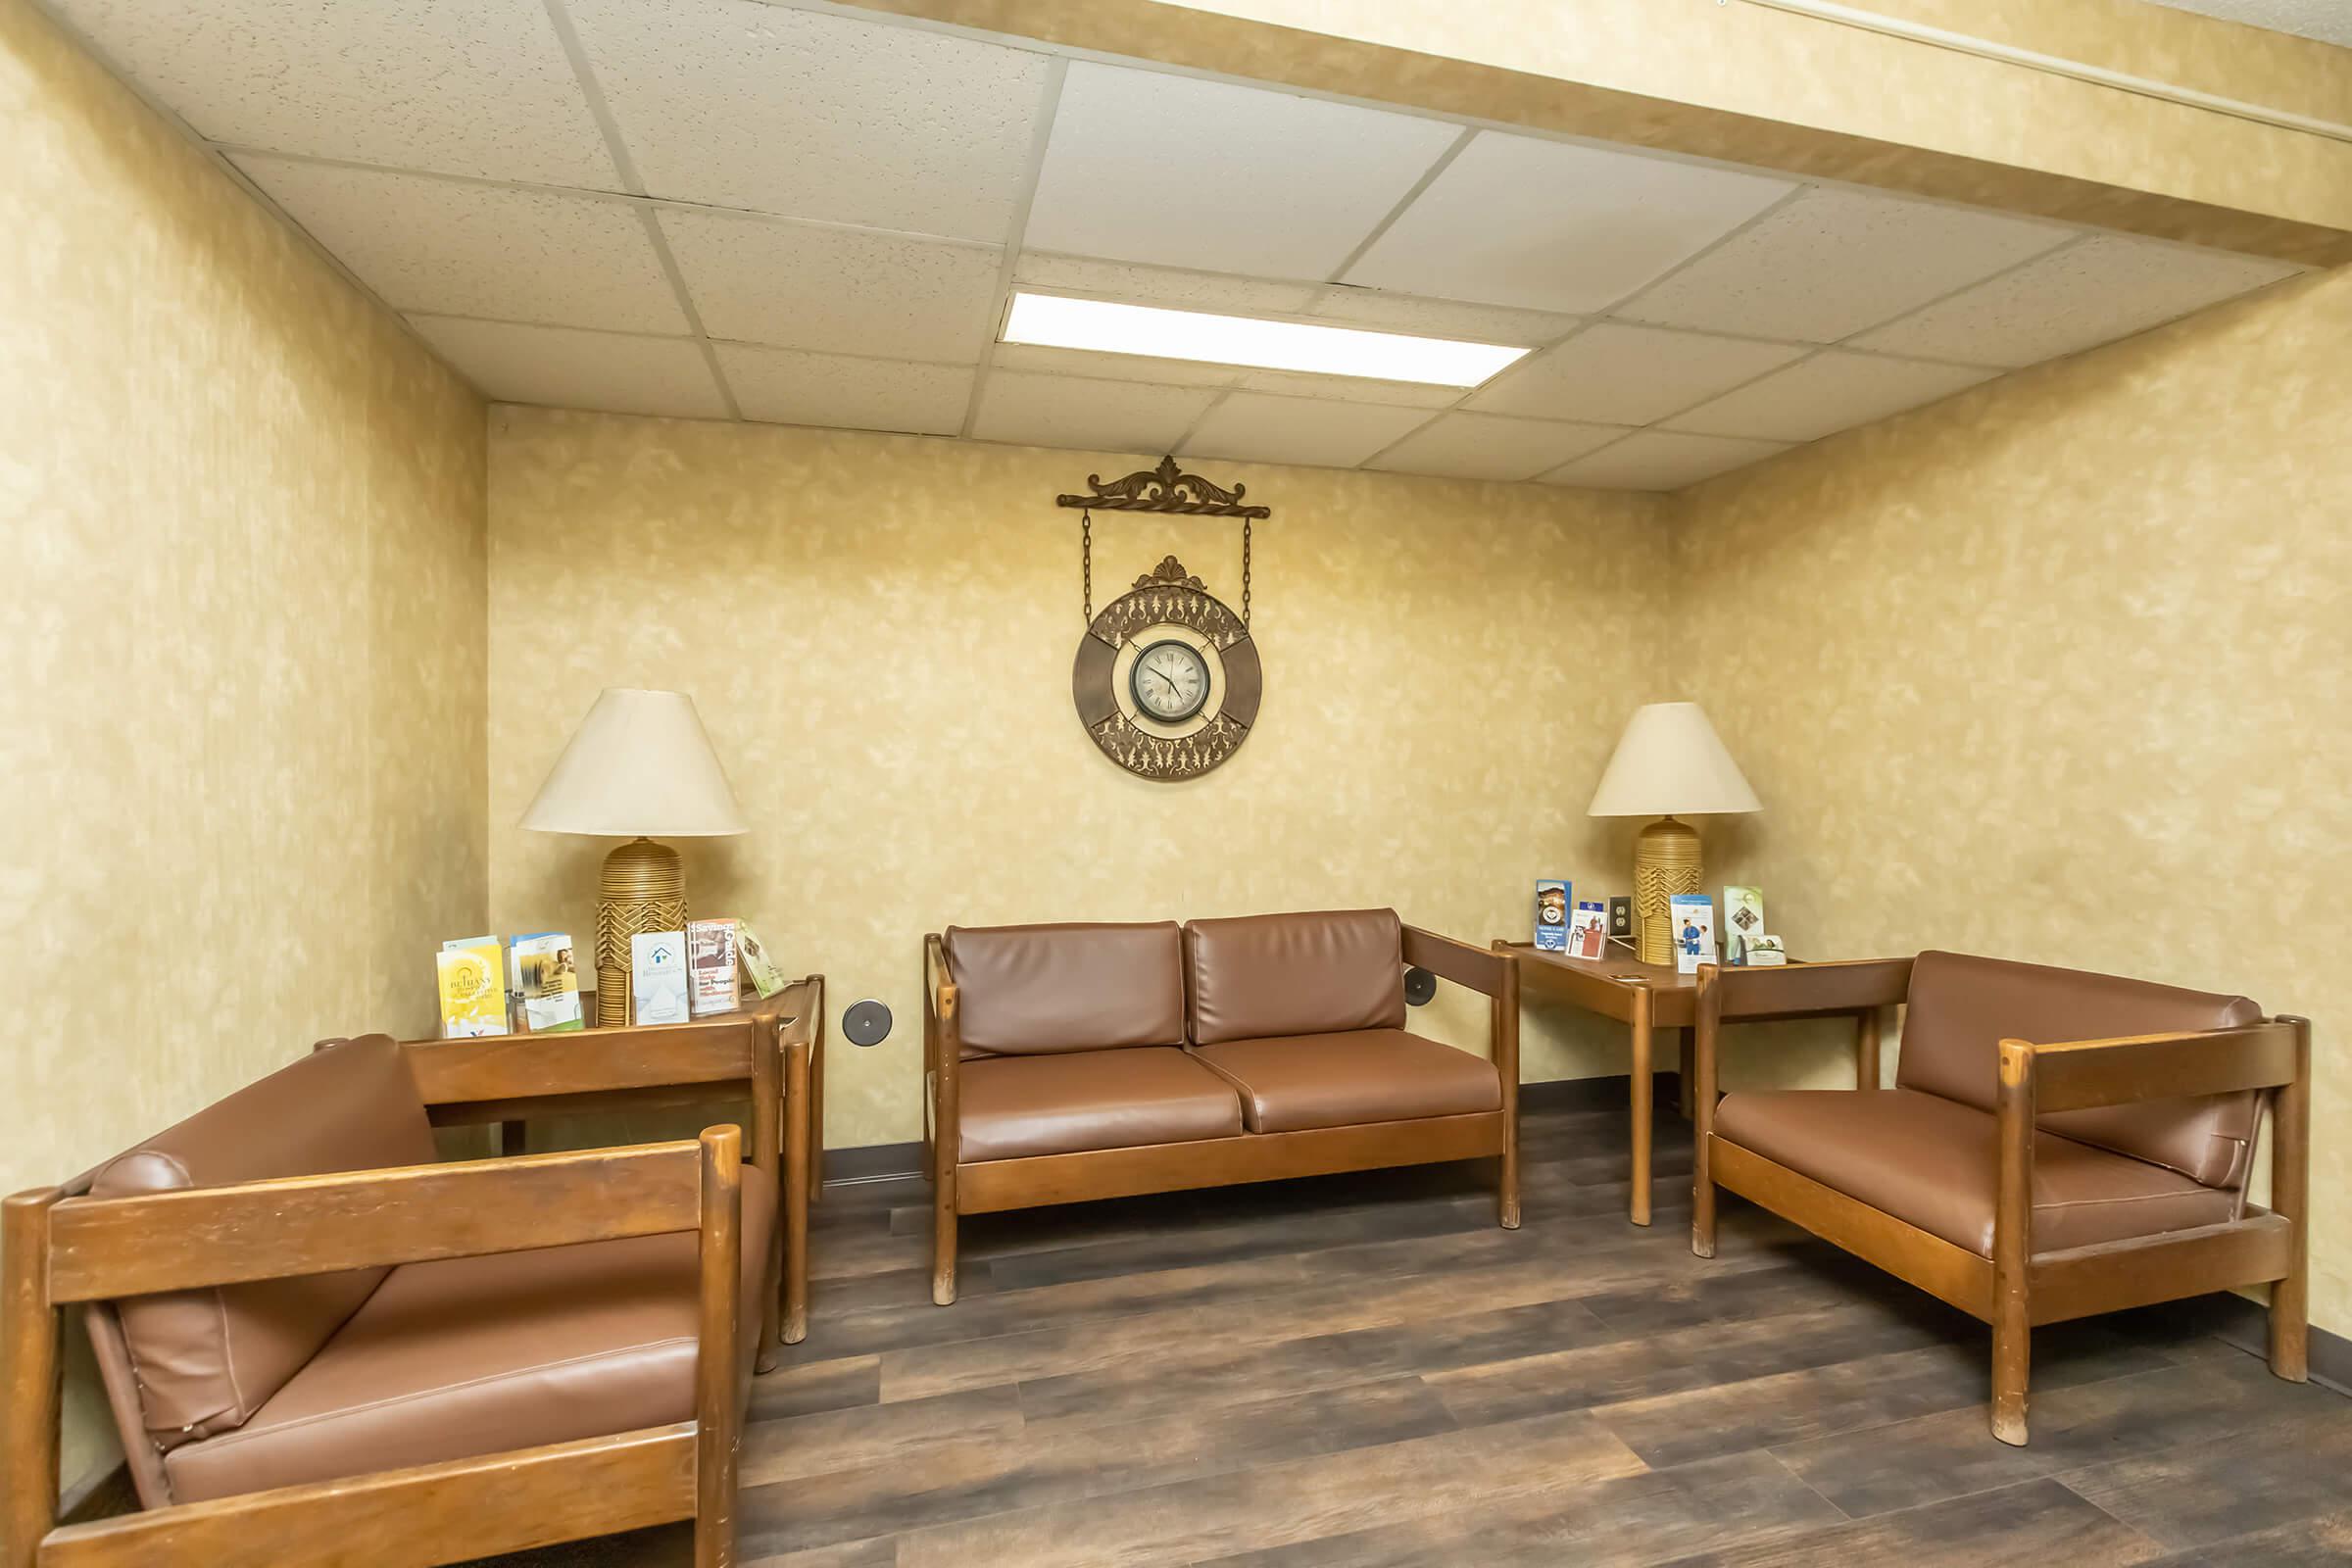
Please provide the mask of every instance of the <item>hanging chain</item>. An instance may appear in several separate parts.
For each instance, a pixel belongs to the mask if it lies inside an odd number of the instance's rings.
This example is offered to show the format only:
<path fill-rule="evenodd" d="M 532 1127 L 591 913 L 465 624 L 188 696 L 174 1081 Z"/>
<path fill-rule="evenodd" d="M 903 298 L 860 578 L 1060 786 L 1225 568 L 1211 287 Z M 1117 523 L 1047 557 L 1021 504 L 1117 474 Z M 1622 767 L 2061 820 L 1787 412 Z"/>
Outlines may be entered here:
<path fill-rule="evenodd" d="M 1082 604 L 1085 623 L 1090 626 L 1093 619 L 1091 597 L 1091 510 L 1082 510 Z"/>
<path fill-rule="evenodd" d="M 1251 521 L 1248 518 L 1244 518 L 1244 553 L 1242 620 L 1246 628 L 1250 625 L 1251 591 Z"/>

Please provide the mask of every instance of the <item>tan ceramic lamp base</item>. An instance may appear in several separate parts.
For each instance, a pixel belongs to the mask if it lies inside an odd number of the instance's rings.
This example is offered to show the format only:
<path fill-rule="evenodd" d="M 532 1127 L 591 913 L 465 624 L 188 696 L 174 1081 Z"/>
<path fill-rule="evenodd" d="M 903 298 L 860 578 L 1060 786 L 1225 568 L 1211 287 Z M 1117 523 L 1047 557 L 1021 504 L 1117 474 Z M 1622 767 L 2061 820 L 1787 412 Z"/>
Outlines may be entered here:
<path fill-rule="evenodd" d="M 602 873 L 596 936 L 597 1026 L 622 1026 L 629 1021 L 631 938 L 639 933 L 683 930 L 686 914 L 682 863 L 675 851 L 641 837 L 614 849 L 606 859 Z"/>
<path fill-rule="evenodd" d="M 1639 958 L 1647 963 L 1674 964 L 1675 958 L 1669 901 L 1673 895 L 1699 893 L 1701 882 L 1700 841 L 1696 830 L 1669 815 L 1644 827 L 1637 837 L 1634 873 L 1634 909 Z"/>

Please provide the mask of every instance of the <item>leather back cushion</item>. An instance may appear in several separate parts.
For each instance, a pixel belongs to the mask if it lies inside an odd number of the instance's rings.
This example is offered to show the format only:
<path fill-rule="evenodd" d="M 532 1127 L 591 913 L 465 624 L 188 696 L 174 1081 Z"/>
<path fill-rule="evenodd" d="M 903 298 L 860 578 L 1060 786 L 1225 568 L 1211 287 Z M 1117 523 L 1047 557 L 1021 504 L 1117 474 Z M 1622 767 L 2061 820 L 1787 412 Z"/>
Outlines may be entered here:
<path fill-rule="evenodd" d="M 2262 1020 L 2261 1008 L 2247 998 L 2202 993 L 2112 976 L 1936 952 L 1920 954 L 1913 968 L 1897 1076 L 1898 1084 L 1990 1111 L 1996 1102 L 1998 1042 L 2005 1038 L 2043 1043 L 2245 1026 Z M 2207 1186 L 2234 1189 L 2242 1184 L 2248 1166 L 2258 1106 L 2255 1094 L 2247 1093 L 2062 1112 L 2036 1118 L 2041 1129 L 2179 1171 Z"/>
<path fill-rule="evenodd" d="M 1050 924 L 947 930 L 943 944 L 950 974 L 956 987 L 960 1037 L 966 1052 L 1022 1054 L 1182 1044 L 1184 1027 L 1181 930 L 1173 921 L 1145 924 Z"/>
<path fill-rule="evenodd" d="M 1192 1039 L 1198 1046 L 1244 1039 L 1403 1027 L 1401 922 L 1393 908 L 1267 915 L 1195 921 L 1184 926 Z"/>
<path fill-rule="evenodd" d="M 341 1171 L 431 1163 L 436 1155 L 427 1115 L 396 1042 L 380 1034 L 332 1045 L 242 1089 L 112 1160 L 93 1177 L 90 1193 L 99 1198 L 142 1195 Z M 147 1430 L 164 1446 L 239 1427 L 292 1376 L 370 1295 L 388 1269 L 359 1270 L 128 1298 L 116 1303 Z"/>

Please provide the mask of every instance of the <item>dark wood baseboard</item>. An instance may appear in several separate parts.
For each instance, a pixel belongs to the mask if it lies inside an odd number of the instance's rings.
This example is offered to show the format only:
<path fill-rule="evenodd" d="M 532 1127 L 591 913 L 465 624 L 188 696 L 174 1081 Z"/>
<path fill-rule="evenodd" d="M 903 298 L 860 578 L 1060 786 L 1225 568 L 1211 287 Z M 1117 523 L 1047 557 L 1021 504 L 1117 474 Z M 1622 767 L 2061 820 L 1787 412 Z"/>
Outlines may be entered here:
<path fill-rule="evenodd" d="M 2267 1310 L 2262 1302 L 2235 1294 L 2220 1294 L 2179 1304 L 2184 1309 L 2193 1307 L 2211 1314 L 2213 1321 L 2210 1331 L 2221 1340 L 2257 1356 L 2267 1356 Z M 2352 1341 L 2313 1324 L 2308 1329 L 2308 1366 L 2313 1380 L 2340 1394 L 2352 1395 Z"/>
<path fill-rule="evenodd" d="M 118 1458 L 87 1473 L 64 1488 L 60 1497 L 59 1523 L 65 1525 L 82 1524 L 137 1511 L 139 1505 L 126 1461 Z"/>
<path fill-rule="evenodd" d="M 830 1188 L 922 1176 L 922 1144 L 918 1141 L 826 1150 L 822 1155 L 823 1185 Z"/>

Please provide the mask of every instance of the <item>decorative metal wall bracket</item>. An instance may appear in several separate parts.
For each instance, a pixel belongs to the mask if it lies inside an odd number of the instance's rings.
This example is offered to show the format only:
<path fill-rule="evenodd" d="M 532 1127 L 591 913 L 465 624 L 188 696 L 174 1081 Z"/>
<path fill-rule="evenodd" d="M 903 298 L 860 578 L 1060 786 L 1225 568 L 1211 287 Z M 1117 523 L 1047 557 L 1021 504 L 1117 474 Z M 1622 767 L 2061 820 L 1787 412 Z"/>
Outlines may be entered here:
<path fill-rule="evenodd" d="M 1239 517 L 1262 520 L 1270 518 L 1270 507 L 1244 504 L 1246 485 L 1238 484 L 1227 490 L 1199 475 L 1181 471 L 1171 454 L 1154 468 L 1137 471 L 1106 485 L 1099 475 L 1089 474 L 1090 495 L 1062 494 L 1055 499 L 1060 508 Z"/>
<path fill-rule="evenodd" d="M 1181 470 L 1171 453 L 1153 469 L 1139 470 L 1107 484 L 1097 474 L 1089 474 L 1090 495 L 1063 494 L 1056 497 L 1057 508 L 1082 510 L 1081 555 L 1083 618 L 1092 623 L 1091 511 L 1097 511 L 1235 517 L 1243 521 L 1242 623 L 1247 627 L 1251 612 L 1251 530 L 1253 521 L 1271 518 L 1270 507 L 1245 503 L 1246 485 L 1236 484 L 1229 490 L 1200 476 Z"/>

